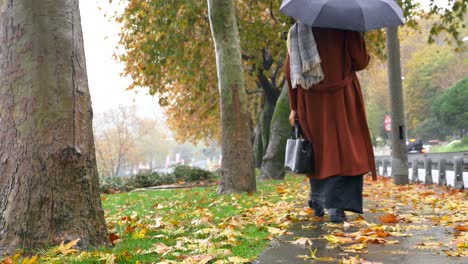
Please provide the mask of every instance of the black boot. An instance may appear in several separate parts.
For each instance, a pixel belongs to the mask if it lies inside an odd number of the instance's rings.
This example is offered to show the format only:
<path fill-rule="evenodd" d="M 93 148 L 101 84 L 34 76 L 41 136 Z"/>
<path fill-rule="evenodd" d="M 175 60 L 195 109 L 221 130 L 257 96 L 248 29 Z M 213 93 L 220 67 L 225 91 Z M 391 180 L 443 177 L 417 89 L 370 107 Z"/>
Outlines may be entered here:
<path fill-rule="evenodd" d="M 330 222 L 338 223 L 342 223 L 343 222 L 346 220 L 346 217 L 345 213 L 343 209 L 335 208 L 332 208 L 328 209 L 328 210 Z"/>
<path fill-rule="evenodd" d="M 314 216 L 319 217 L 323 217 L 325 212 L 324 213 L 324 208 L 317 203 L 311 200 L 309 200 L 308 203 L 309 207 L 314 210 Z"/>

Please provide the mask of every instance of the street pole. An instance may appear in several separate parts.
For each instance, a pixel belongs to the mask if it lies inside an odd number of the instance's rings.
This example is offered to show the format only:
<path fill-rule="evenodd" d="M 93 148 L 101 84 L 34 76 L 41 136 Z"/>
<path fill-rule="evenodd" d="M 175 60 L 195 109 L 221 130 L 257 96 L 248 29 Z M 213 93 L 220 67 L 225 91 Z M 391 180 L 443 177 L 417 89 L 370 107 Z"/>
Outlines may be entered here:
<path fill-rule="evenodd" d="M 387 36 L 386 40 L 388 63 L 389 93 L 390 95 L 391 119 L 391 131 L 392 135 L 391 139 L 392 145 L 392 170 L 391 174 L 394 179 L 395 184 L 400 185 L 409 184 L 408 171 L 408 159 L 406 147 L 406 127 L 405 122 L 401 72 L 400 53 L 400 48 L 398 36 L 398 27 L 392 27 L 386 29 Z"/>

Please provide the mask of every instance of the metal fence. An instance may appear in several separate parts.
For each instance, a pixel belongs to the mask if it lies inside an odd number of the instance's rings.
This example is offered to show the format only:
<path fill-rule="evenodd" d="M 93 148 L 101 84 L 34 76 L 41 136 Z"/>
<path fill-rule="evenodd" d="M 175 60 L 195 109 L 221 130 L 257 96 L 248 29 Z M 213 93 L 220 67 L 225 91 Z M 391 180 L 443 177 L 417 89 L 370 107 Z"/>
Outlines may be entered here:
<path fill-rule="evenodd" d="M 458 189 L 464 189 L 466 185 L 465 185 L 463 173 L 468 174 L 468 156 L 468 152 L 453 152 L 455 153 L 432 154 L 408 154 L 408 163 L 410 179 L 413 182 L 422 182 L 420 179 L 420 170 L 423 169 L 424 173 L 423 182 L 427 184 L 434 184 L 434 179 L 433 174 L 437 172 L 436 180 L 439 185 L 452 186 Z M 382 176 L 390 176 L 389 169 L 391 169 L 391 156 L 376 156 L 376 164 L 378 171 L 381 171 Z M 453 185 L 447 182 L 447 177 L 448 172 L 451 178 L 453 177 Z M 467 179 L 468 175 L 464 175 Z"/>

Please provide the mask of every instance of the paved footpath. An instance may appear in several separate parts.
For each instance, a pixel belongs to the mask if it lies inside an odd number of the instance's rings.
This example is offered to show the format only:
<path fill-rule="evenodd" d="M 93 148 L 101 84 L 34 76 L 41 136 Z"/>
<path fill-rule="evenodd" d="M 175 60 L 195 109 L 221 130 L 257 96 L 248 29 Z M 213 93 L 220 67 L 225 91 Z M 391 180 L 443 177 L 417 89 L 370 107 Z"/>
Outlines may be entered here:
<path fill-rule="evenodd" d="M 401 229 L 401 232 L 391 232 L 377 236 L 376 243 L 364 243 L 362 249 L 357 248 L 356 252 L 348 253 L 344 250 L 352 251 L 348 246 L 356 242 L 356 232 L 363 232 L 367 235 L 372 234 L 372 229 L 377 230 L 382 227 L 380 223 L 379 216 L 382 216 L 382 212 L 374 209 L 381 207 L 374 202 L 368 200 L 365 205 L 367 209 L 363 219 L 359 218 L 354 214 L 349 217 L 351 224 L 339 225 L 328 223 L 327 216 L 321 220 L 295 222 L 288 230 L 286 234 L 273 240 L 270 247 L 259 256 L 253 263 L 258 264 L 266 264 L 281 263 L 285 264 L 316 263 L 347 263 L 358 264 L 383 263 L 414 264 L 421 263 L 425 264 L 468 263 L 468 256 L 455 257 L 447 255 L 446 250 L 453 250 L 447 252 L 457 252 L 457 247 L 453 248 L 448 247 L 454 237 L 454 229 L 443 225 L 433 225 L 426 223 L 415 223 L 407 224 L 406 229 Z M 353 243 L 332 243 L 333 239 L 351 239 L 346 234 L 354 234 Z M 398 231 L 399 224 L 386 224 L 385 230 Z M 378 243 L 379 239 L 382 239 L 390 243 Z M 319 258 L 334 258 L 326 261 Z M 311 256 L 311 250 L 316 252 Z M 365 229 L 361 228 L 364 222 Z"/>

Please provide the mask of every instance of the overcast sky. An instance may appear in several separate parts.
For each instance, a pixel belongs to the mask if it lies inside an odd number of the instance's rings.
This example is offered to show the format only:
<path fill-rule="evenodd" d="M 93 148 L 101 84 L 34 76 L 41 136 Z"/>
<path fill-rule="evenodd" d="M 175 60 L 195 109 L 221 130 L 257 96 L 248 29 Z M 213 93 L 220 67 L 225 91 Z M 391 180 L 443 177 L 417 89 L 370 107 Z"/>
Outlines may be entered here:
<path fill-rule="evenodd" d="M 120 77 L 123 66 L 115 61 L 112 56 L 119 39 L 118 35 L 120 28 L 118 24 L 104 17 L 104 12 L 98 9 L 99 5 L 104 9 L 109 9 L 109 0 L 80 0 L 80 7 L 87 65 L 89 84 L 94 112 L 100 113 L 106 110 L 115 108 L 119 105 L 137 105 L 139 115 L 143 117 L 162 117 L 161 109 L 158 107 L 157 100 L 146 93 L 148 92 L 140 88 L 137 95 L 134 91 L 125 91 L 131 81 L 127 78 Z M 426 3 L 430 0 L 421 0 L 420 2 Z M 447 1 L 441 0 L 436 2 L 443 3 Z M 202 0 L 193 0 L 196 1 L 204 1 Z"/>
<path fill-rule="evenodd" d="M 138 109 L 138 114 L 143 117 L 152 117 L 163 116 L 159 108 L 156 99 L 149 95 L 146 90 L 139 89 L 137 94 L 133 91 L 125 91 L 130 83 L 130 79 L 119 76 L 123 66 L 115 61 L 112 56 L 119 39 L 118 35 L 120 28 L 118 24 L 104 17 L 104 12 L 97 9 L 100 4 L 104 9 L 109 0 L 80 0 L 80 7 L 88 75 L 90 92 L 93 105 L 93 109 L 95 113 L 101 113 L 106 110 L 116 108 L 120 105 L 129 105 L 136 104 Z"/>

